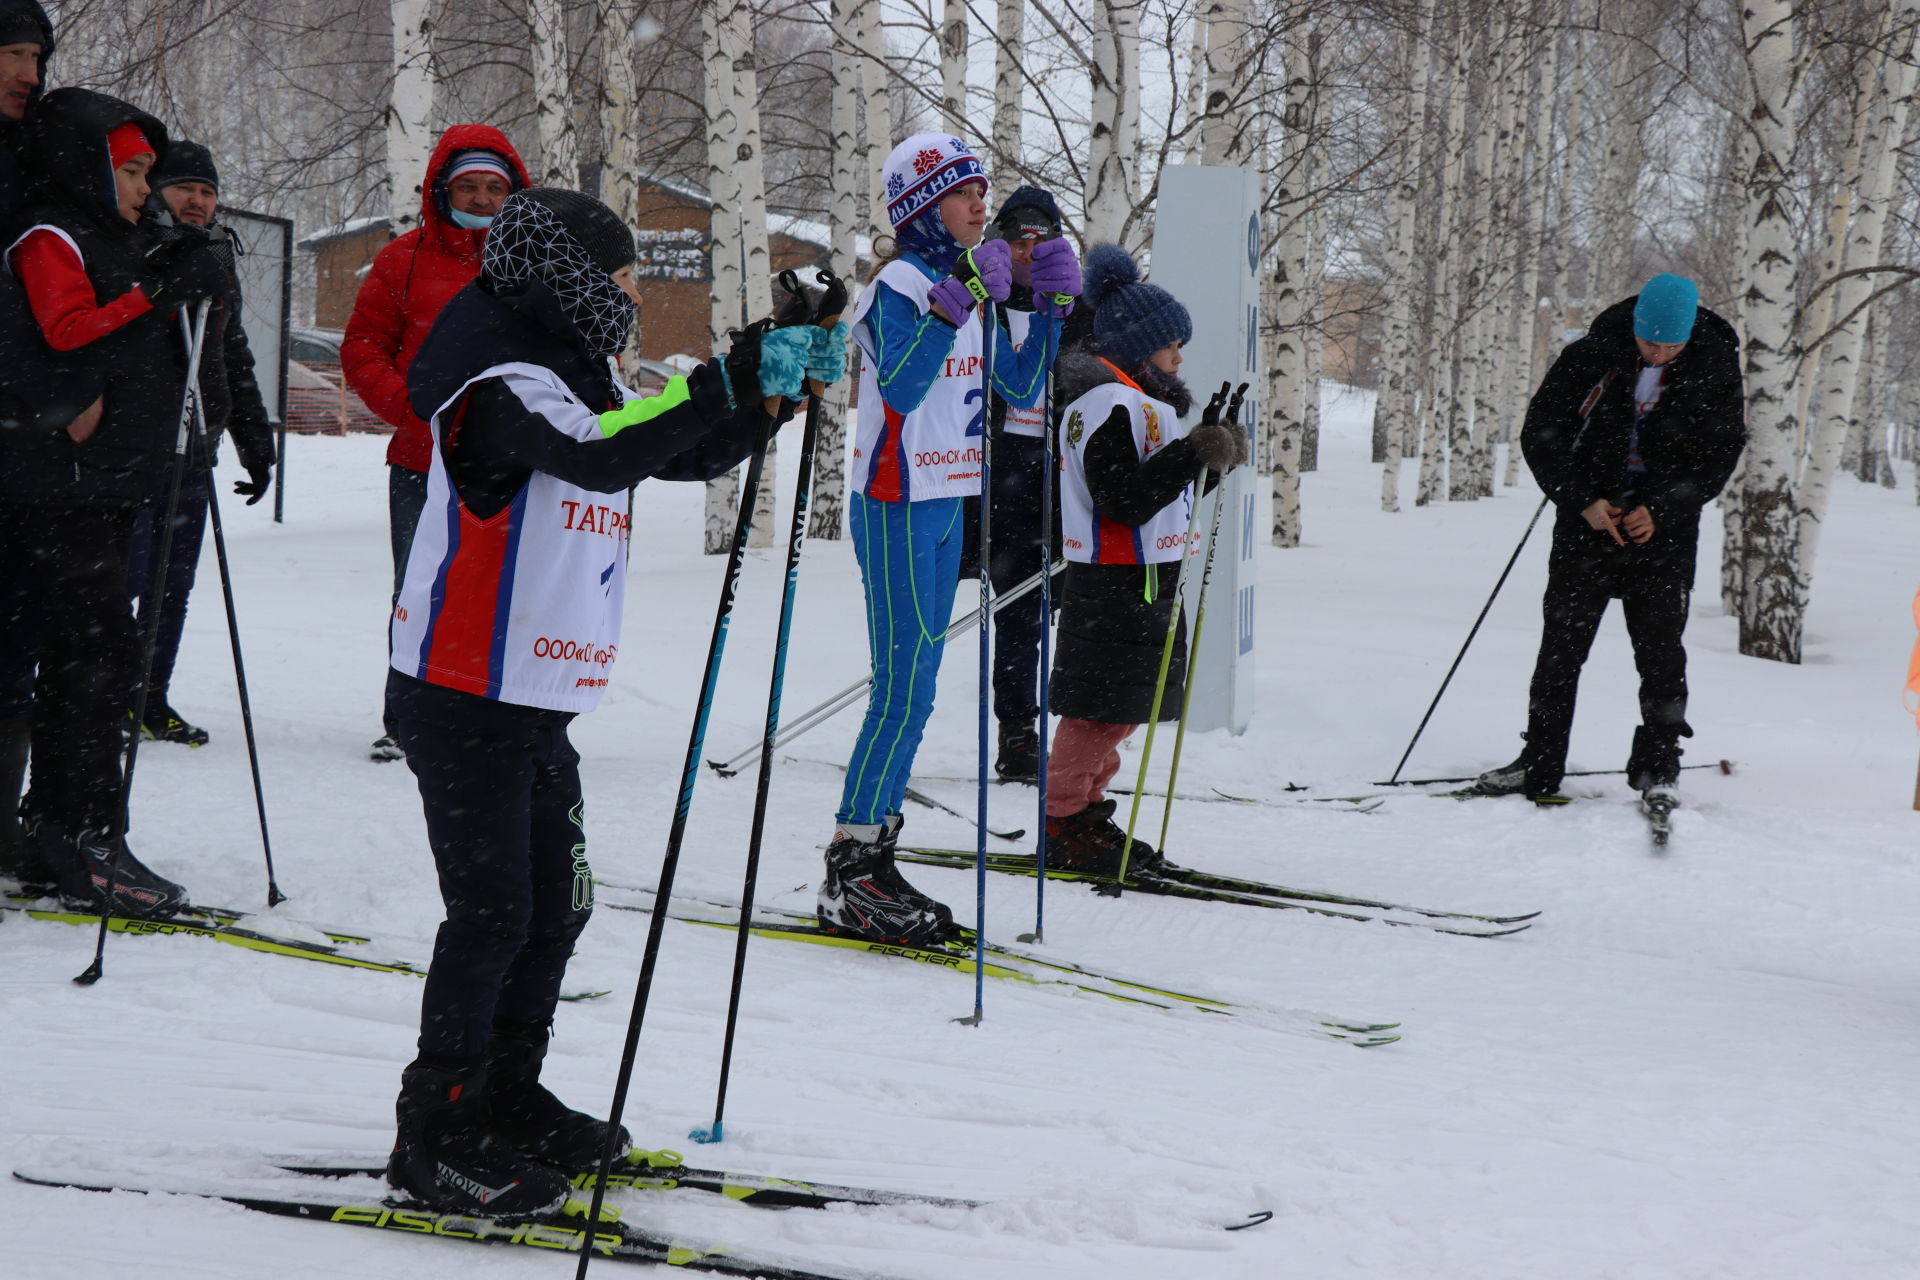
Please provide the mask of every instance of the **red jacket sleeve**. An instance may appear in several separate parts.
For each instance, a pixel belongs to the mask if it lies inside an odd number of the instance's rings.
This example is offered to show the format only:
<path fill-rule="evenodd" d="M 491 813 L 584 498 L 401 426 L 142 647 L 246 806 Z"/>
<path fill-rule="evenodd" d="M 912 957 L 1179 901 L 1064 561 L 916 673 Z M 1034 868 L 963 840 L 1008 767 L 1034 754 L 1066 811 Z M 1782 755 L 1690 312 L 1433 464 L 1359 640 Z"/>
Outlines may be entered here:
<path fill-rule="evenodd" d="M 50 345 L 59 351 L 72 351 L 109 334 L 152 309 L 152 304 L 138 286 L 103 306 L 97 303 L 95 289 L 77 252 L 63 237 L 49 230 L 37 229 L 29 233 L 11 253 L 11 264 L 27 295 L 31 311 Z"/>
<path fill-rule="evenodd" d="M 358 294 L 341 345 L 341 360 L 346 383 L 375 414 L 397 429 L 422 425 L 410 407 L 405 376 L 399 367 L 406 322 L 400 256 L 390 252 L 391 246 L 377 255 Z"/>

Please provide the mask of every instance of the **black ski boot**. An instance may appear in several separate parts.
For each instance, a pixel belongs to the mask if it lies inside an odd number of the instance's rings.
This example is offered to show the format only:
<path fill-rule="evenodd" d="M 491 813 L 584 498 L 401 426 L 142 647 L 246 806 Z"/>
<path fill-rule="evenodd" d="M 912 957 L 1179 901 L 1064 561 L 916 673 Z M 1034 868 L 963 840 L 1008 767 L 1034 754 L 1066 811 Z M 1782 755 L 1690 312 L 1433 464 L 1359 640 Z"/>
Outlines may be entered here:
<path fill-rule="evenodd" d="M 1039 775 L 1039 741 L 1037 732 L 1032 723 L 1001 721 L 998 727 L 998 752 L 994 767 L 997 775 L 1001 780 L 1036 783 Z"/>
<path fill-rule="evenodd" d="M 1488 796 L 1500 796 L 1523 793 L 1527 788 L 1525 755 L 1506 765 L 1483 773 L 1465 789 L 1474 794 Z"/>
<path fill-rule="evenodd" d="M 567 1107 L 538 1082 L 551 1033 L 551 1024 L 495 1020 L 485 1062 L 492 1102 L 492 1134 L 525 1156 L 573 1175 L 596 1171 L 614 1125 Z M 622 1157 L 633 1143 L 625 1126 L 618 1126 L 615 1154 Z"/>
<path fill-rule="evenodd" d="M 418 1060 L 405 1069 L 396 1106 L 397 1139 L 386 1170 L 389 1185 L 423 1204 L 440 1211 L 503 1218 L 529 1217 L 556 1211 L 567 1201 L 571 1187 L 565 1176 L 526 1157 L 490 1133 L 492 1113 L 485 1066 L 449 1067 Z"/>
<path fill-rule="evenodd" d="M 1117 802 L 1110 798 L 1093 804 L 1078 813 L 1059 818 L 1047 817 L 1047 863 L 1050 868 L 1112 877 L 1120 875 L 1123 849 L 1128 847 L 1125 832 L 1114 820 Z M 1134 839 L 1126 863 L 1127 874 L 1150 873 L 1165 861 L 1160 854 L 1144 841 Z"/>
<path fill-rule="evenodd" d="M 892 856 L 899 828 L 891 823 L 839 827 L 826 852 L 824 874 L 817 901 L 817 917 L 826 931 L 912 946 L 934 945 L 956 936 L 950 909 L 911 886 L 898 871 Z"/>
<path fill-rule="evenodd" d="M 113 915 L 159 920 L 177 914 L 189 904 L 185 888 L 148 869 L 127 847 L 124 837 L 114 837 L 108 829 L 91 829 L 56 843 L 49 839 L 40 844 L 59 875 L 61 896 L 76 905 Z"/>
<path fill-rule="evenodd" d="M 59 891 L 61 879 L 58 869 L 72 859 L 72 836 L 64 827 L 52 820 L 23 809 L 19 819 L 19 838 L 13 863 L 0 869 L 0 874 L 10 875 L 19 881 L 23 893 L 35 897 L 51 896 Z"/>
<path fill-rule="evenodd" d="M 142 725 L 142 733 L 145 740 L 170 742 L 196 748 L 207 744 L 210 739 L 206 729 L 187 723 L 170 705 L 164 693 L 156 692 L 149 694 Z"/>

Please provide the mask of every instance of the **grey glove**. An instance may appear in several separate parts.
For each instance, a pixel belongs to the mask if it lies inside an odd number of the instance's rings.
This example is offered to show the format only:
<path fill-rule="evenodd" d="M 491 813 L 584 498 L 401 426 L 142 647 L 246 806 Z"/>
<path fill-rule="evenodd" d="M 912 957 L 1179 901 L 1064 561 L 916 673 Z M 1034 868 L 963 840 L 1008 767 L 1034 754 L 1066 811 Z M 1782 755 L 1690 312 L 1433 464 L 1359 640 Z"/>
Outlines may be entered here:
<path fill-rule="evenodd" d="M 1186 436 L 1198 460 L 1211 471 L 1225 473 L 1245 457 L 1246 439 L 1244 431 L 1236 426 L 1205 424 L 1190 429 Z"/>

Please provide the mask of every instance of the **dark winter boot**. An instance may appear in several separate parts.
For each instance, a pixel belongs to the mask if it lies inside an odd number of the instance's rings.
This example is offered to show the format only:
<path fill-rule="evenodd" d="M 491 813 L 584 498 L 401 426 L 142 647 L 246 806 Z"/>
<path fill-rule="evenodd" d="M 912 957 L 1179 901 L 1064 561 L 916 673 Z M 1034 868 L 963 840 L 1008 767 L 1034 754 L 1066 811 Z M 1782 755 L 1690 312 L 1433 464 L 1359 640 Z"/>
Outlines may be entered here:
<path fill-rule="evenodd" d="M 20 799 L 23 791 L 30 746 L 30 723 L 24 720 L 0 722 L 0 875 L 24 880 L 24 829 L 19 816 Z"/>
<path fill-rule="evenodd" d="M 492 1103 L 492 1134 L 526 1156 L 574 1176 L 597 1169 L 614 1125 L 566 1107 L 538 1081 L 550 1038 L 551 1024 L 495 1020 L 485 1062 Z M 619 1126 L 615 1152 L 621 1156 L 633 1144 L 625 1126 Z"/>
<path fill-rule="evenodd" d="M 1633 789 L 1644 793 L 1656 787 L 1674 789 L 1676 793 L 1681 757 L 1679 737 L 1691 731 L 1683 725 L 1678 728 L 1653 728 L 1643 724 L 1636 727 L 1627 767 L 1629 784 Z"/>
<path fill-rule="evenodd" d="M 450 1067 L 417 1060 L 405 1069 L 396 1106 L 397 1138 L 386 1172 L 390 1185 L 423 1204 L 441 1211 L 507 1218 L 534 1216 L 558 1210 L 568 1198 L 571 1186 L 565 1176 L 527 1157 L 493 1136 L 485 1066 Z"/>
<path fill-rule="evenodd" d="M 1078 813 L 1060 818 L 1049 816 L 1047 820 L 1047 861 L 1050 868 L 1113 877 L 1121 873 L 1122 851 L 1128 847 L 1125 831 L 1113 820 L 1117 802 L 1110 798 L 1091 805 Z M 1125 860 L 1128 875 L 1152 872 L 1163 860 L 1160 854 L 1144 841 L 1135 839 Z"/>
<path fill-rule="evenodd" d="M 186 722 L 171 706 L 163 692 L 154 692 L 149 694 L 144 713 L 142 732 L 145 740 L 171 742 L 193 747 L 205 746 L 210 739 L 206 730 Z"/>
<path fill-rule="evenodd" d="M 1037 782 L 1039 774 L 1039 741 L 1037 731 L 1031 723 L 1002 721 L 998 727 L 998 752 L 995 763 L 996 774 L 1004 781 Z"/>
<path fill-rule="evenodd" d="M 112 915 L 156 919 L 173 916 L 189 905 L 185 889 L 154 872 L 135 857 L 122 837 L 116 838 L 106 829 L 91 829 L 60 843 L 54 866 L 59 876 L 61 895 L 70 902 Z"/>
<path fill-rule="evenodd" d="M 817 915 L 824 930 L 886 942 L 920 946 L 943 942 L 956 935 L 950 909 L 915 889 L 898 871 L 892 856 L 897 827 L 890 833 L 887 824 L 839 827 L 826 852 L 826 866 L 817 901 Z"/>
<path fill-rule="evenodd" d="M 12 868 L 3 871 L 19 881 L 23 892 L 36 897 L 51 895 L 59 891 L 61 879 L 58 869 L 72 859 L 73 836 L 61 824 L 23 809 L 19 818 L 19 841 L 16 847 L 17 858 Z"/>

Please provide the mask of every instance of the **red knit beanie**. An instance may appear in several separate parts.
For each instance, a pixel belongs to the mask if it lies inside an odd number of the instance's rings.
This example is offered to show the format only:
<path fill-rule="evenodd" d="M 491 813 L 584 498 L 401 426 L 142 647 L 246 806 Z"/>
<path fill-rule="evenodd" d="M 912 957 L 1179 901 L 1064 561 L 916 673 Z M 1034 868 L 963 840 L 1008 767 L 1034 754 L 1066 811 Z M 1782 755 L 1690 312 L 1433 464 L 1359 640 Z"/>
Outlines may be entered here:
<path fill-rule="evenodd" d="M 107 136 L 112 167 L 117 169 L 128 161 L 142 154 L 156 155 L 156 149 L 135 122 L 129 121 L 113 128 Z"/>

